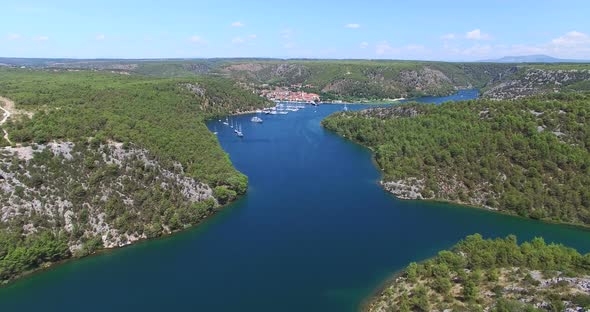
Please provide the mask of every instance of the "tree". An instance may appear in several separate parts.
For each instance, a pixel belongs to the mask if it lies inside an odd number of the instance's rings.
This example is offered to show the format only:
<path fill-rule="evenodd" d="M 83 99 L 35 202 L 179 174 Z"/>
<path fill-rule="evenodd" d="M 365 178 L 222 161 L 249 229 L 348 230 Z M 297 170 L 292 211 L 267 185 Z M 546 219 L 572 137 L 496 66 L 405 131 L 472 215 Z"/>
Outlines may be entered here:
<path fill-rule="evenodd" d="M 426 288 L 422 285 L 418 285 L 414 290 L 414 295 L 412 299 L 413 306 L 415 311 L 419 311 L 426 312 L 430 311 L 430 304 L 428 296 L 428 292 Z"/>
<path fill-rule="evenodd" d="M 478 298 L 479 290 L 477 286 L 471 278 L 468 278 L 463 284 L 463 296 L 465 301 L 469 302 L 474 301 Z"/>
<path fill-rule="evenodd" d="M 406 276 L 409 282 L 413 283 L 416 282 L 417 276 L 417 270 L 418 266 L 417 263 L 413 262 L 411 262 L 408 266 L 406 270 Z"/>
<path fill-rule="evenodd" d="M 409 312 L 411 311 L 410 302 L 408 295 L 406 291 L 404 291 L 400 297 L 398 307 L 398 311 L 401 312 Z"/>

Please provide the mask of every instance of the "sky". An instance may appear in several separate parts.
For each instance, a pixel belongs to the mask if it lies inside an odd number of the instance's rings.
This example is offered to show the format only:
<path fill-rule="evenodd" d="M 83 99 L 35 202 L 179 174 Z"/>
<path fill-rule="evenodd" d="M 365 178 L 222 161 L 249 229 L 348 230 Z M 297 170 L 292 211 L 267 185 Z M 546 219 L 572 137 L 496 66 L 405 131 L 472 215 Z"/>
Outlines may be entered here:
<path fill-rule="evenodd" d="M 225 0 L 205 1 L 173 0 L 161 1 L 149 0 L 53 1 L 0 0 L 0 57 L 79 58 L 187 58 L 242 57 L 362 59 L 406 59 L 460 61 L 469 61 L 496 58 L 509 55 L 545 54 L 556 57 L 574 59 L 590 59 L 590 1 L 508 0 L 467 1 L 413 0 L 400 1 L 363 0 L 324 1 L 320 0 L 232 1 Z"/>

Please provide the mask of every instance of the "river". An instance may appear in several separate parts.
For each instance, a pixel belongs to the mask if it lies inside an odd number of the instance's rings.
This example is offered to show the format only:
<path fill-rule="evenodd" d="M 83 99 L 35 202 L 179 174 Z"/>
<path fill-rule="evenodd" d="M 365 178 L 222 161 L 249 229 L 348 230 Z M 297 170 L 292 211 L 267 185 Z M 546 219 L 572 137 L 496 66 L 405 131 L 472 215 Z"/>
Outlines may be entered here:
<path fill-rule="evenodd" d="M 286 115 L 262 116 L 264 124 L 250 123 L 251 114 L 234 117 L 234 121 L 241 124 L 245 137 L 240 140 L 230 128 L 216 121 L 209 122 L 210 129 L 218 131 L 219 140 L 237 168 L 250 177 L 248 194 L 195 228 L 163 239 L 142 242 L 132 246 L 69 262 L 47 271 L 32 275 L 0 290 L 0 311 L 326 311 L 355 311 L 363 301 L 393 273 L 411 262 L 432 256 L 439 250 L 449 247 L 465 236 L 478 232 L 488 238 L 515 234 L 522 240 L 542 236 L 549 242 L 561 242 L 585 252 L 590 251 L 590 231 L 568 226 L 550 224 L 456 205 L 417 201 L 400 201 L 382 190 L 378 184 L 380 173 L 373 163 L 370 151 L 321 128 L 320 121 L 331 113 L 343 109 L 343 105 L 332 104 L 306 108 Z M 478 92 L 463 91 L 451 97 L 422 99 L 427 102 L 473 98 Z M 347 105 L 350 110 L 362 109 L 368 105 Z"/>

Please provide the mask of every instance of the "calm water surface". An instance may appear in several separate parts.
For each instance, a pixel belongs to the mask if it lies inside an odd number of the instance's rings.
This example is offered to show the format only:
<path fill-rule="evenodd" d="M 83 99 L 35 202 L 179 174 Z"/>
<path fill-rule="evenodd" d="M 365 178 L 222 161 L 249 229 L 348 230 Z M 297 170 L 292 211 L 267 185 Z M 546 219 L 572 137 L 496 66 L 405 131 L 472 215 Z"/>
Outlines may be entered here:
<path fill-rule="evenodd" d="M 553 225 L 447 204 L 396 200 L 377 185 L 380 174 L 373 164 L 370 151 L 320 128 L 320 121 L 329 114 L 343 109 L 343 105 L 323 105 L 317 108 L 309 107 L 286 115 L 262 116 L 264 124 L 250 123 L 251 115 L 235 117 L 233 121 L 241 123 L 245 137 L 238 139 L 229 128 L 216 121 L 209 123 L 210 129 L 219 131 L 219 140 L 237 168 L 249 176 L 250 186 L 248 195 L 194 229 L 163 239 L 144 242 L 129 247 L 76 261 L 72 261 L 48 271 L 28 277 L 0 291 L 0 311 L 288 311 L 353 311 L 391 274 L 411 261 L 429 257 L 467 235 L 478 232 L 487 237 L 503 236 L 514 233 L 522 240 L 542 235 L 548 241 L 565 243 L 585 252 L 590 251 L 590 232 L 572 227 Z M 427 102 L 473 98 L 477 91 L 463 91 L 452 97 L 420 99 Z M 350 110 L 362 109 L 364 105 L 347 105 Z"/>

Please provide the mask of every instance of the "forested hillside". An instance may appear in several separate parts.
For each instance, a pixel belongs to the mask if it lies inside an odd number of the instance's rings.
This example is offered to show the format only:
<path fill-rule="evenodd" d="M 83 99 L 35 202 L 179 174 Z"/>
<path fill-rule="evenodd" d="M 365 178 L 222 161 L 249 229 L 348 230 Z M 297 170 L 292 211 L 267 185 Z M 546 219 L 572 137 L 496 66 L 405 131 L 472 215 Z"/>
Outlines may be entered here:
<path fill-rule="evenodd" d="M 547 244 L 540 237 L 518 245 L 516 237 L 510 236 L 504 239 L 486 240 L 477 234 L 468 237 L 448 251 L 442 251 L 435 257 L 419 264 L 412 263 L 368 305 L 368 311 L 382 312 L 387 311 L 397 312 L 422 311 L 487 311 L 500 312 L 531 311 L 587 311 L 590 307 L 590 254 L 582 255 L 575 250 L 561 245 Z"/>
<path fill-rule="evenodd" d="M 237 86 L 233 81 L 218 78 L 163 79 L 97 72 L 78 72 L 23 70 L 0 70 L 0 94 L 17 103 L 4 128 L 13 144 L 0 149 L 0 282 L 12 279 L 22 273 L 47 263 L 74 256 L 85 255 L 98 248 L 122 246 L 139 239 L 159 236 L 195 224 L 211 213 L 212 209 L 233 199 L 247 190 L 247 177 L 235 170 L 216 138 L 205 126 L 204 120 L 209 117 L 267 106 L 267 101 Z"/>
<path fill-rule="evenodd" d="M 473 88 L 481 89 L 484 97 L 492 99 L 513 99 L 534 95 L 565 91 L 590 91 L 590 68 L 588 64 L 570 63 L 566 64 L 480 63 L 458 63 L 390 60 L 295 60 L 240 58 L 192 59 L 150 59 L 124 60 L 108 59 L 86 60 L 64 59 L 34 59 L 0 58 L 0 63 L 9 66 L 29 66 L 35 68 L 60 69 L 88 69 L 128 74 L 137 74 L 156 77 L 173 77 L 220 76 L 237 80 L 254 89 L 263 89 L 276 86 L 289 87 L 296 85 L 304 86 L 301 90 L 320 94 L 323 100 L 331 100 L 366 101 L 408 97 L 447 95 L 458 89 Z"/>
<path fill-rule="evenodd" d="M 590 91 L 590 65 L 586 64 L 534 64 L 532 65 L 522 66 L 514 73 L 486 86 L 482 91 L 483 98 L 493 99 L 516 99 L 528 96 L 560 92 L 564 91 L 571 92 L 577 92 Z"/>
<path fill-rule="evenodd" d="M 321 94 L 323 99 L 380 99 L 406 97 L 415 97 L 425 95 L 447 95 L 458 89 L 473 88 L 481 88 L 495 79 L 510 75 L 515 70 L 514 66 L 505 64 L 424 62 L 408 61 L 364 61 L 360 60 L 340 61 L 321 61 L 317 60 L 301 61 L 244 61 L 228 62 L 220 65 L 215 71 L 242 81 L 258 85 L 265 84 L 288 86 L 295 84 L 308 85 L 306 90 Z"/>
<path fill-rule="evenodd" d="M 439 106 L 419 104 L 406 104 L 392 107 L 371 109 L 358 112 L 339 112 L 323 120 L 323 126 L 372 149 L 379 167 L 383 170 L 383 187 L 400 198 L 443 200 L 490 208 L 533 218 L 590 225 L 590 219 L 590 142 L 590 94 L 559 94 L 516 101 L 478 100 L 443 104 Z"/>

